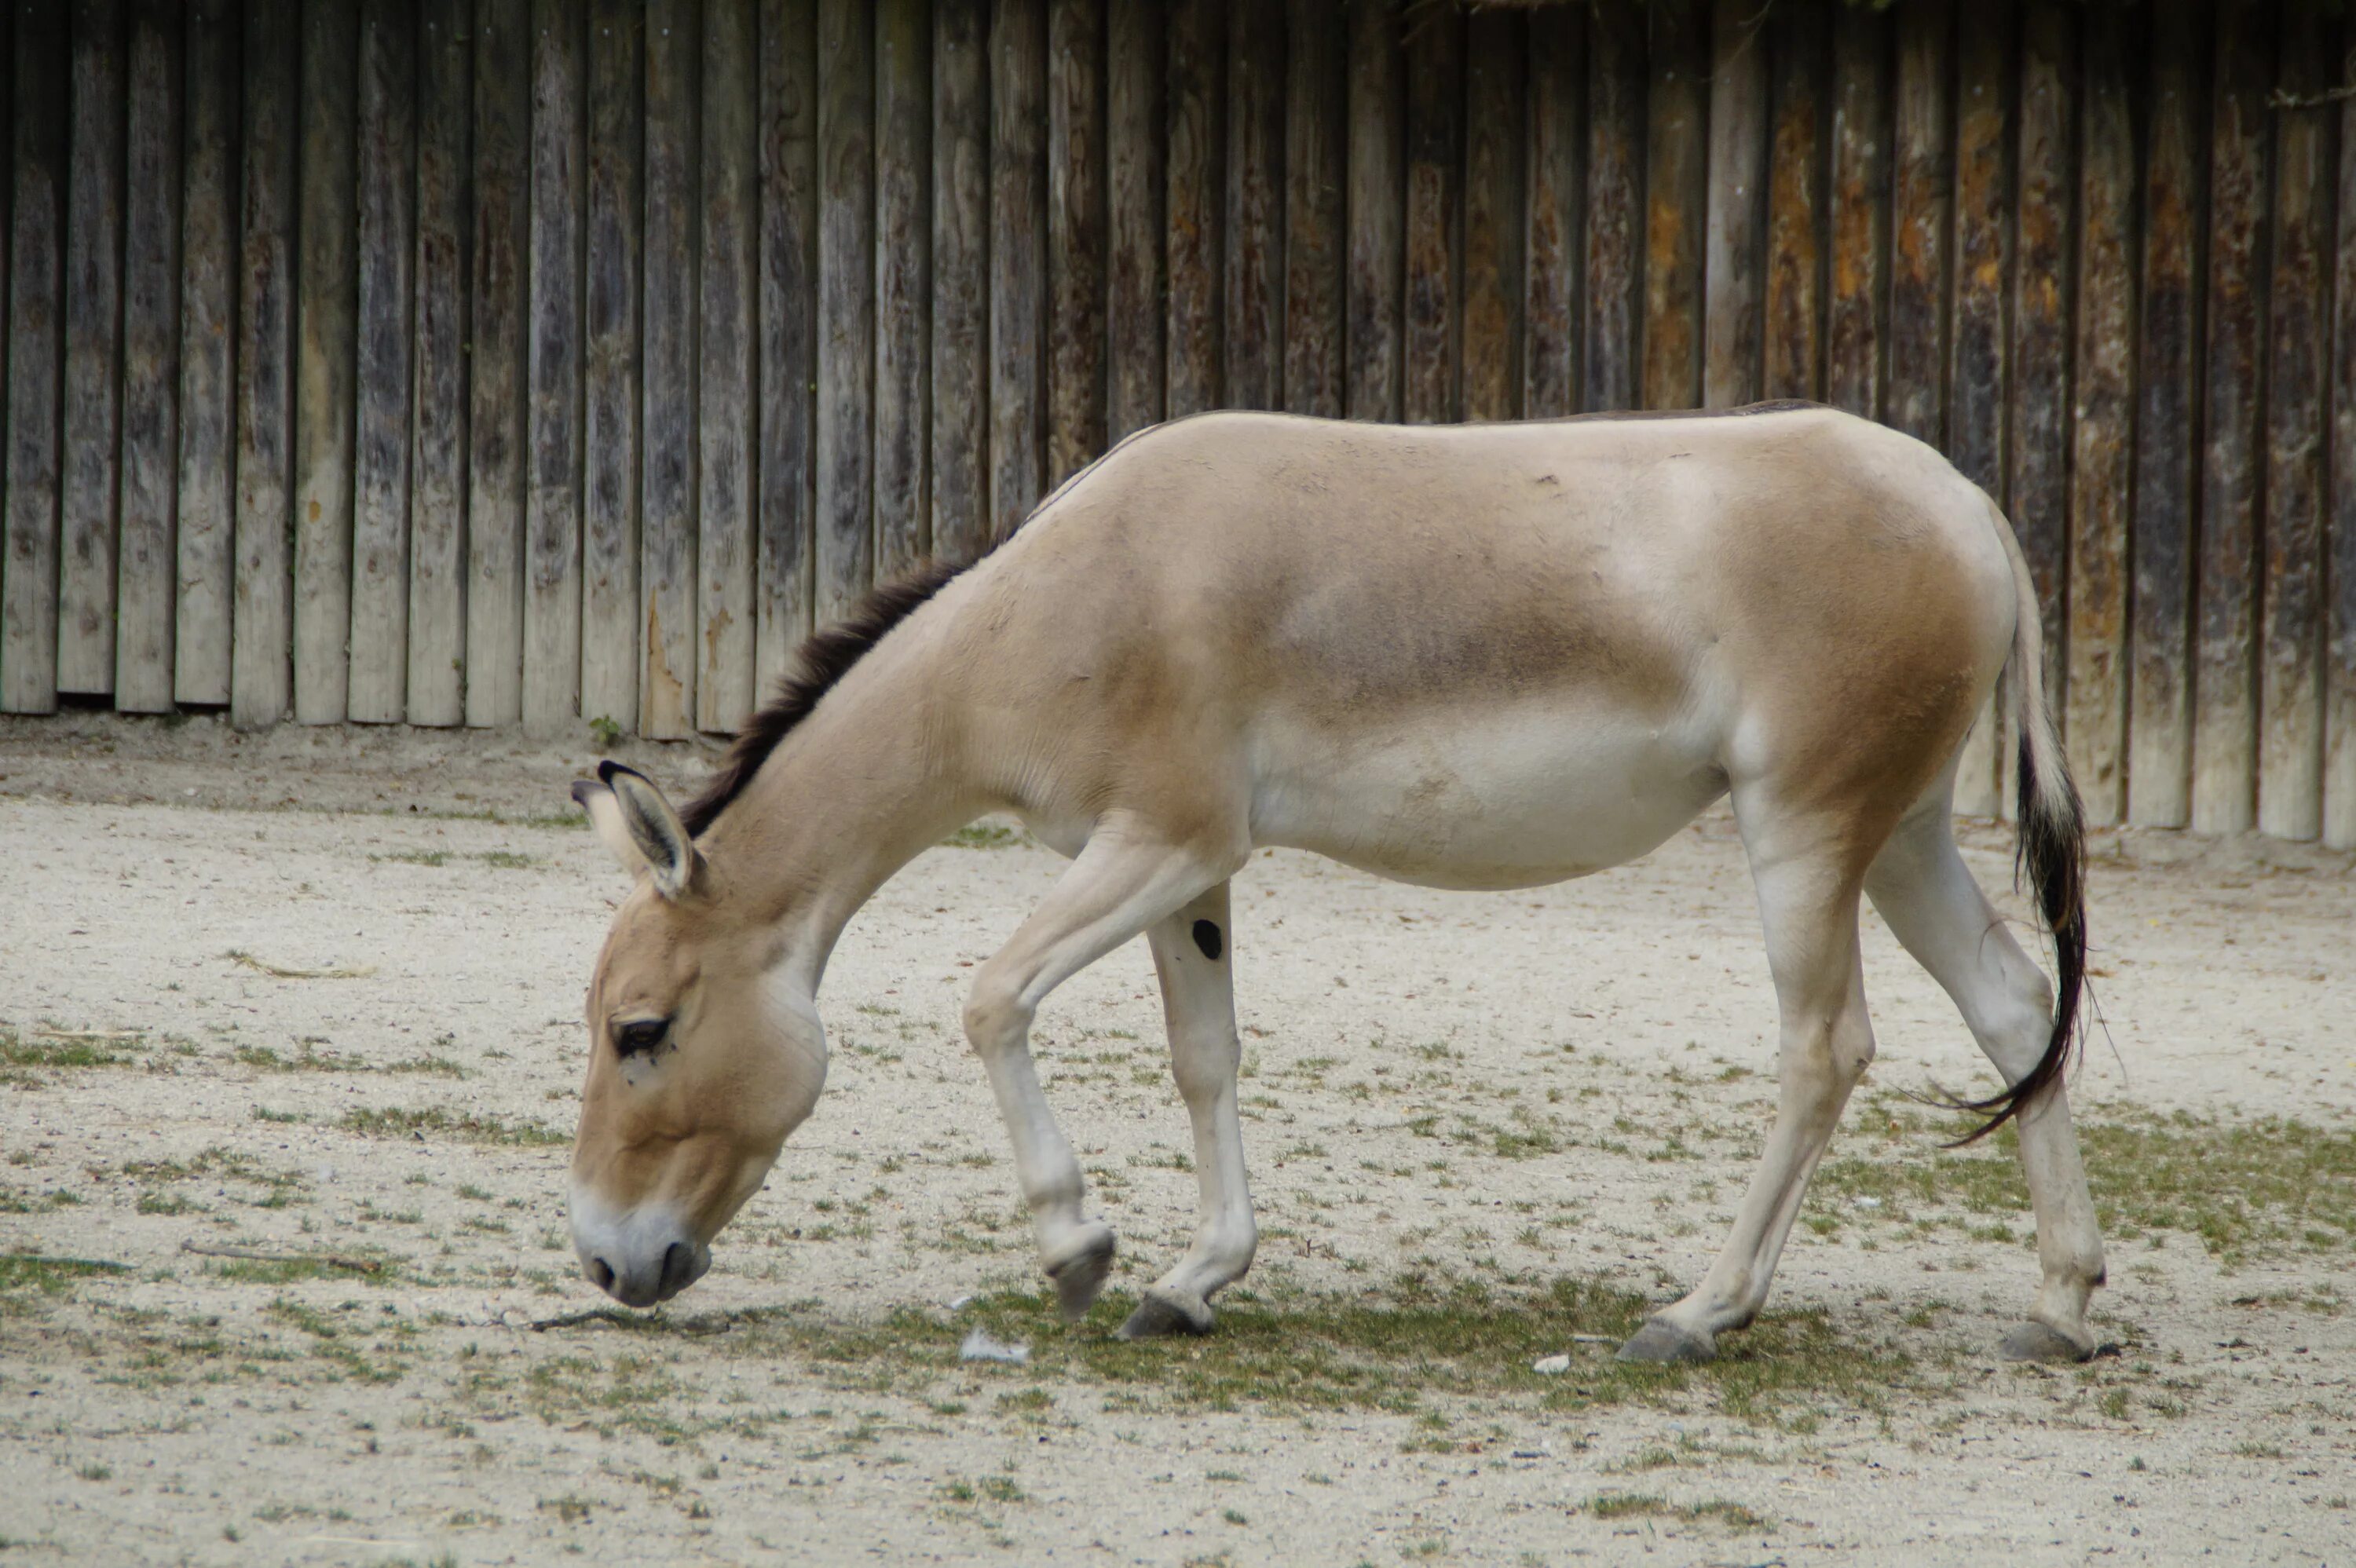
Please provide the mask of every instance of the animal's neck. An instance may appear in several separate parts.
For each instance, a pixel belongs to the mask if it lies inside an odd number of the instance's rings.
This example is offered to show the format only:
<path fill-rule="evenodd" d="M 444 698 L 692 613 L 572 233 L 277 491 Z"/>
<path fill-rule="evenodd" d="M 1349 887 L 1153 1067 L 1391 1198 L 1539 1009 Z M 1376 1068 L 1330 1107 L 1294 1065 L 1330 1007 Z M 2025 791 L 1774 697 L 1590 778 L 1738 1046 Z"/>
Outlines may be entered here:
<path fill-rule="evenodd" d="M 866 656 L 806 720 L 783 739 L 742 795 L 726 808 L 704 837 L 703 851 L 746 922 L 778 927 L 793 977 L 813 997 L 829 955 L 844 925 L 885 881 L 914 858 L 988 807 L 958 769 L 941 715 L 954 699 L 926 639 L 898 637 Z"/>

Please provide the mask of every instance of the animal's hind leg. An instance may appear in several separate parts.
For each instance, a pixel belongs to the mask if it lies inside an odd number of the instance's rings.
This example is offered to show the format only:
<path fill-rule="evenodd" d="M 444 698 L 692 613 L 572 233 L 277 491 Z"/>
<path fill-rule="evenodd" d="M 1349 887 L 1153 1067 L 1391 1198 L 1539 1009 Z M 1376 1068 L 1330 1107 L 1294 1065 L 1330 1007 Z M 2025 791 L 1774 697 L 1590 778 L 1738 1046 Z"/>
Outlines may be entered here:
<path fill-rule="evenodd" d="M 1235 1022 L 1231 971 L 1232 936 L 1227 884 L 1222 883 L 1148 930 L 1163 998 L 1173 1074 L 1191 1117 L 1201 1191 L 1199 1223 L 1192 1245 L 1178 1264 L 1151 1287 L 1119 1332 L 1125 1339 L 1209 1331 L 1215 1321 L 1207 1298 L 1245 1274 L 1256 1251 L 1257 1233 L 1241 1140 L 1237 1098 L 1240 1048 Z"/>
<path fill-rule="evenodd" d="M 1018 1180 L 1032 1214 L 1044 1266 L 1055 1285 L 1065 1316 L 1076 1319 L 1091 1305 L 1110 1266 L 1116 1243 L 1108 1226 L 1084 1215 L 1081 1170 L 1041 1091 L 1028 1047 L 1029 1029 L 1038 1005 L 1055 986 L 1227 877 L 1233 866 L 1108 822 L 1102 826 L 1032 915 L 977 975 L 964 1014 L 965 1031 L 984 1066 L 1013 1145 Z"/>
<path fill-rule="evenodd" d="M 1979 1044 L 2009 1084 L 2026 1074 L 2043 1054 L 2053 1025 L 2051 986 L 1994 912 L 1954 847 L 1943 793 L 1903 823 L 1867 875 L 1866 890 L 1894 934 L 1953 998 Z M 2019 1152 L 2037 1223 L 2043 1284 L 2029 1319 L 2005 1337 L 2004 1351 L 2017 1360 L 2085 1360 L 2096 1346 L 2084 1317 L 2091 1293 L 2104 1279 L 2102 1245 L 2063 1085 L 2057 1082 L 2051 1092 L 2024 1106 L 2018 1118 Z"/>
<path fill-rule="evenodd" d="M 1808 1181 L 1834 1131 L 1848 1093 L 1873 1056 L 1873 1040 L 1861 985 L 1857 931 L 1859 869 L 1833 834 L 1786 845 L 1758 827 L 1738 793 L 1781 1018 L 1779 1110 L 1759 1168 L 1719 1256 L 1695 1291 L 1655 1315 L 1618 1352 L 1622 1360 L 1700 1360 L 1714 1355 L 1719 1333 L 1751 1323 L 1762 1306 Z"/>

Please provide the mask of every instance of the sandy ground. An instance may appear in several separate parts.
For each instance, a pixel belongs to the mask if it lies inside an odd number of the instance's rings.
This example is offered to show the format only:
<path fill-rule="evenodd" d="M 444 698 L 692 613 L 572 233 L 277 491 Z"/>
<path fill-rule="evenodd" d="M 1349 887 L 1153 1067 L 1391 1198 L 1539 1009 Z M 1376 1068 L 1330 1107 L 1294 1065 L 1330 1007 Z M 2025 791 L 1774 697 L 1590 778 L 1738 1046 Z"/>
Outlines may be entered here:
<path fill-rule="evenodd" d="M 584 1046 L 579 997 L 620 880 L 562 795 L 590 752 L 479 736 L 278 731 L 78 717 L 0 730 L 0 1562 L 694 1562 L 1659 1563 L 2347 1561 L 2356 1551 L 2356 886 L 2348 857 L 2261 843 L 2103 834 L 2092 889 L 2103 1030 L 2076 1083 L 2101 1200 L 2116 1218 L 2098 1323 L 2119 1353 L 2064 1371 L 2005 1366 L 1991 1352 L 2036 1284 L 2026 1210 L 1987 1197 L 1993 1155 L 1944 1155 L 1903 1091 L 1988 1082 L 1954 1009 L 1869 916 L 1868 983 L 1882 1051 L 1783 1262 L 1770 1317 L 1717 1369 L 1630 1381 L 1594 1341 L 1699 1276 L 1747 1178 L 1772 1100 L 1772 998 L 1731 824 L 1712 816 L 1639 865 L 1553 891 L 1470 897 L 1395 886 L 1297 855 L 1264 856 L 1238 881 L 1236 944 L 1261 1260 L 1213 1342 L 1117 1351 L 1101 1339 L 1120 1305 L 1068 1331 L 1041 1307 L 1001 1131 L 956 1025 L 963 981 L 1055 875 L 1055 857 L 1025 842 L 931 851 L 895 880 L 846 933 L 823 998 L 837 1056 L 828 1095 L 691 1292 L 635 1328 L 601 1313 L 562 1237 L 562 1181 Z M 1132 1293 L 1184 1243 L 1194 1194 L 1147 958 L 1135 944 L 1057 993 L 1037 1032 L 1049 1090 L 1124 1247 L 1112 1294 Z M 960 1363 L 955 1347 L 976 1320 L 1033 1346 L 1029 1366 Z M 1984 883 L 2009 886 L 2009 832 L 1966 835 Z M 1287 1320 L 1358 1338 L 1295 1368 Z M 645 748 L 637 760 L 677 782 L 704 765 L 698 750 Z M 1573 1357 L 1556 1379 L 1528 1370 L 1549 1349 Z"/>

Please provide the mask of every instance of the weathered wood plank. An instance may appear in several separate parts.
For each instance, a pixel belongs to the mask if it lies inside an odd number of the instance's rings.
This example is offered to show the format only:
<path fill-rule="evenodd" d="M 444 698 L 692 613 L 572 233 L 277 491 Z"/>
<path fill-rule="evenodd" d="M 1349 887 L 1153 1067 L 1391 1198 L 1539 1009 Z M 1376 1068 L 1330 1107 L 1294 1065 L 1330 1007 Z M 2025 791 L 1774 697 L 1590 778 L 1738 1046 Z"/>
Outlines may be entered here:
<path fill-rule="evenodd" d="M 985 0 L 941 0 L 935 12 L 931 481 L 932 549 L 944 559 L 962 561 L 975 558 L 989 543 L 990 510 L 988 481 L 990 152 L 988 23 Z"/>
<path fill-rule="evenodd" d="M 1343 272 L 1344 263 L 1344 197 L 1347 177 L 1345 161 L 1348 50 L 1336 45 L 1346 36 L 1343 0 L 1291 0 L 1289 6 L 1284 164 L 1286 183 L 1283 247 L 1285 271 L 1283 406 L 1291 411 L 1330 418 L 1342 416 L 1344 408 Z"/>
<path fill-rule="evenodd" d="M 2205 8 L 2162 6 L 2152 18 L 2143 179 L 2136 364 L 2135 486 L 2131 547 L 2133 572 L 2127 819 L 2139 826 L 2181 827 L 2190 821 L 2191 746 L 2190 635 L 2199 475 L 2200 227 L 2205 203 L 2207 117 L 2201 108 L 2210 27 Z"/>
<path fill-rule="evenodd" d="M 2336 106 L 2315 100 L 2338 80 L 2329 74 L 2339 25 L 2313 6 L 2290 6 L 2282 14 L 2276 93 L 2298 106 L 2277 108 L 2274 115 L 2274 182 L 2266 368 L 2264 547 L 2256 658 L 2261 675 L 2257 823 L 2261 832 L 2290 839 L 2314 839 L 2322 827 L 2323 652 L 2326 613 L 2326 435 L 2329 421 L 2329 333 Z"/>
<path fill-rule="evenodd" d="M 761 690 L 783 675 L 811 625 L 815 536 L 815 398 L 817 244 L 819 216 L 817 0 L 764 0 L 760 19 L 761 87 L 760 420 L 758 589 L 755 664 Z"/>
<path fill-rule="evenodd" d="M 1404 57 L 1399 43 L 1405 18 L 1395 0 L 1356 0 L 1349 8 L 1346 158 L 1348 250 L 1345 308 L 1346 412 L 1354 420 L 1395 421 L 1401 417 L 1403 341 Z"/>
<path fill-rule="evenodd" d="M 239 39 L 235 0 L 192 0 L 187 13 L 183 56 L 184 100 L 180 226 L 178 454 L 174 698 L 182 703 L 220 704 L 229 701 L 234 545 L 232 344 L 235 289 Z"/>
<path fill-rule="evenodd" d="M 2072 250 L 2072 86 L 2076 77 L 2076 15 L 2059 8 L 2032 6 L 2023 14 L 2016 126 L 2015 242 L 2012 262 L 2006 466 L 2008 514 L 2038 588 L 2045 667 L 2039 673 L 2058 715 L 2067 716 L 2062 679 L 2067 662 L 2065 606 L 2068 534 L 2070 261 Z M 2002 756 L 2017 756 L 2017 733 L 2007 705 Z"/>
<path fill-rule="evenodd" d="M 694 652 L 697 449 L 693 426 L 697 380 L 694 250 L 697 219 L 693 186 L 699 142 L 700 7 L 695 0 L 649 0 L 645 15 L 643 275 L 641 287 L 640 542 L 641 651 L 639 732 L 653 739 L 682 739 L 693 725 L 698 663 Z"/>
<path fill-rule="evenodd" d="M 1523 376 L 1518 357 L 1522 340 L 1518 320 L 1524 242 L 1524 17 L 1511 11 L 1475 12 L 1467 21 L 1465 65 L 1465 165 L 1461 269 L 1462 288 L 1459 353 L 1462 418 L 1473 421 L 1511 420 L 1520 412 Z"/>
<path fill-rule="evenodd" d="M 1044 381 L 1043 330 L 1045 315 L 1044 204 L 1045 36 L 1044 0 L 1001 0 L 993 16 L 991 44 L 991 540 L 1001 541 L 1014 532 L 1044 492 Z"/>
<path fill-rule="evenodd" d="M 2340 106 L 2333 340 L 2333 436 L 2329 525 L 2329 599 L 2325 612 L 2325 733 L 2323 841 L 2332 848 L 2356 848 L 2356 464 L 2343 455 L 2356 452 L 2356 98 Z M 2339 54 L 2340 81 L 2356 70 L 2356 27 Z"/>
<path fill-rule="evenodd" d="M 1409 422 L 1446 422 L 1459 418 L 1457 340 L 1456 240 L 1461 218 L 1462 153 L 1461 136 L 1464 17 L 1453 7 L 1431 7 L 1412 18 L 1407 48 L 1406 177 L 1404 206 L 1404 419 Z"/>
<path fill-rule="evenodd" d="M 884 0 L 877 22 L 876 213 L 877 361 L 875 393 L 875 577 L 882 581 L 902 575 L 930 552 L 930 521 L 926 490 L 927 354 L 930 240 L 926 199 L 931 170 L 930 20 L 926 0 Z"/>
<path fill-rule="evenodd" d="M 368 0 L 360 19 L 357 155 L 357 366 L 348 717 L 364 722 L 395 722 L 403 717 L 406 667 L 410 492 L 412 285 L 417 22 L 412 7 L 391 0 Z"/>
<path fill-rule="evenodd" d="M 1827 272 L 1826 397 L 1832 404 L 1870 419 L 1882 417 L 1883 365 L 1888 353 L 1887 284 L 1890 223 L 1890 37 L 1887 14 L 1844 8 L 1834 35 L 1830 174 L 1830 250 Z"/>
<path fill-rule="evenodd" d="M 121 483 L 113 683 L 116 708 L 130 711 L 166 711 L 174 706 L 179 279 L 183 15 L 179 5 L 164 0 L 132 0 L 127 58 L 128 108 L 123 273 L 123 346 Z"/>
<path fill-rule="evenodd" d="M 1951 212 L 1953 12 L 1946 0 L 1923 0 L 1899 9 L 1891 191 L 1887 422 L 1935 446 L 1944 446 L 1947 265 Z"/>
<path fill-rule="evenodd" d="M 1699 405 L 1701 391 L 1701 279 L 1708 165 L 1708 21 L 1702 0 L 1666 0 L 1650 13 L 1651 49 L 1647 122 L 1643 398 L 1648 408 L 1687 408 Z"/>
<path fill-rule="evenodd" d="M 705 731 L 730 732 L 740 727 L 755 705 L 755 667 L 756 310 L 755 259 L 758 221 L 755 19 L 753 0 L 706 0 L 702 30 L 699 337 L 698 653 L 697 725 Z"/>
<path fill-rule="evenodd" d="M 2191 827 L 2205 833 L 2246 831 L 2255 820 L 2257 578 L 2264 443 L 2260 425 L 2266 309 L 2267 151 L 2271 114 L 2265 100 L 2273 84 L 2273 15 L 2224 4 L 2217 8 L 2209 136 L 2210 180 L 2206 317 L 2207 336 L 2203 466 L 2197 568 L 2195 708 Z"/>
<path fill-rule="evenodd" d="M 1166 23 L 1160 0 L 1123 0 L 1108 7 L 1108 436 L 1111 442 L 1161 420 L 1163 408 L 1162 295 L 1163 103 Z"/>
<path fill-rule="evenodd" d="M 478 0 L 475 16 L 472 271 L 470 299 L 466 721 L 472 726 L 507 725 L 519 720 L 525 587 L 526 369 L 530 97 L 530 0 Z"/>
<path fill-rule="evenodd" d="M 1226 0 L 1169 0 L 1166 201 L 1167 326 L 1166 333 L 1167 416 L 1176 418 L 1218 405 L 1221 385 L 1221 246 L 1224 187 Z"/>
<path fill-rule="evenodd" d="M 1644 253 L 1636 218 L 1644 210 L 1646 94 L 1644 14 L 1638 7 L 1612 5 L 1589 12 L 1587 62 L 1589 66 L 1585 307 L 1581 353 L 1581 409 L 1606 412 L 1636 406 L 1639 390 L 1637 354 L 1644 276 Z"/>
<path fill-rule="evenodd" d="M 1794 29 L 1783 9 L 1771 16 L 1740 0 L 1714 0 L 1710 27 L 1707 223 L 1705 249 L 1703 404 L 1713 407 L 1738 406 L 1757 397 L 1762 378 L 1762 283 L 1759 267 L 1765 199 L 1769 191 L 1768 62 L 1772 53 L 1781 88 L 1792 53 L 1782 35 Z M 1785 162 L 1787 132 L 1806 114 L 1797 146 L 1803 159 L 1813 144 L 1814 102 L 1797 103 L 1780 92 L 1775 105 L 1774 172 L 1778 195 L 1794 170 Z M 1770 236 L 1767 256 L 1770 284 L 1778 279 L 1777 270 L 1814 261 L 1813 233 L 1806 234 L 1804 253 L 1787 248 L 1794 237 L 1779 230 Z"/>
<path fill-rule="evenodd" d="M 298 69 L 299 20 L 294 0 L 247 0 L 242 56 L 242 163 L 236 356 L 237 453 L 236 575 L 233 611 L 231 717 L 241 729 L 275 724 L 284 716 L 291 693 L 291 566 L 295 152 L 299 121 Z"/>
<path fill-rule="evenodd" d="M 2126 18 L 2117 11 L 2101 7 L 2086 12 L 2082 53 L 2074 400 L 2070 474 L 2066 739 L 2069 760 L 2090 822 L 2105 827 L 2125 819 L 2126 773 L 2128 552 L 2133 475 L 2135 310 L 2133 251 L 2136 144 L 2126 64 Z"/>
<path fill-rule="evenodd" d="M 2007 367 L 2004 305 L 2008 183 L 2005 155 L 2014 15 L 2010 0 L 1987 0 L 1958 27 L 1954 208 L 1955 260 L 1952 301 L 1953 336 L 1947 379 L 1946 453 L 1961 471 L 2005 505 Z M 2009 709 L 2001 690 L 1993 705 L 1984 709 L 1963 746 L 1954 795 L 1956 809 L 1974 816 L 1998 816 L 2006 797 L 1999 713 Z"/>
<path fill-rule="evenodd" d="M 638 303 L 642 200 L 639 163 L 643 136 L 643 14 L 635 0 L 595 0 L 587 21 L 587 98 L 584 186 L 582 625 L 579 709 L 582 718 L 635 729 L 638 709 Z"/>
<path fill-rule="evenodd" d="M 60 410 L 68 153 L 68 30 L 64 13 L 48 5 L 20 5 L 14 16 L 8 272 L 5 452 L 5 560 L 0 562 L 0 707 L 13 712 L 48 713 L 57 708 L 57 591 L 59 547 Z"/>
<path fill-rule="evenodd" d="M 416 725 L 455 726 L 464 720 L 466 647 L 465 600 L 468 395 L 466 308 L 469 266 L 466 237 L 473 91 L 472 27 L 467 0 L 425 0 L 419 7 L 417 96 L 412 432 L 410 483 L 407 721 Z"/>
<path fill-rule="evenodd" d="M 1106 36 L 1102 0 L 1050 0 L 1048 28 L 1047 225 L 1050 325 L 1047 352 L 1047 485 L 1057 485 L 1104 449 L 1107 425 L 1106 346 L 1107 178 L 1104 104 Z"/>
<path fill-rule="evenodd" d="M 819 207 L 816 443 L 815 620 L 821 625 L 838 619 L 867 591 L 873 579 L 873 425 L 874 360 L 873 45 L 871 18 L 861 0 L 821 0 L 819 11 Z"/>
<path fill-rule="evenodd" d="M 1828 68 L 1826 5 L 1804 2 L 1772 15 L 1763 41 L 1773 69 L 1773 101 L 1764 295 L 1765 328 L 1758 391 L 1767 398 L 1819 398 L 1825 393 L 1825 303 L 1821 290 L 1824 258 L 1826 71 Z"/>
<path fill-rule="evenodd" d="M 353 507 L 354 338 L 357 284 L 355 104 L 358 93 L 358 15 L 347 5 L 306 5 L 304 10 L 295 296 L 294 481 L 295 507 L 294 634 L 294 717 L 307 724 L 342 723 L 347 714 Z"/>
<path fill-rule="evenodd" d="M 1580 287 L 1584 253 L 1585 21 L 1580 9 L 1564 5 L 1533 12 L 1528 20 L 1526 165 L 1527 180 L 1523 353 L 1525 415 L 1535 419 L 1572 413 L 1580 405 Z"/>
<path fill-rule="evenodd" d="M 1280 407 L 1284 260 L 1282 252 L 1285 59 L 1284 12 L 1268 0 L 1249 0 L 1229 7 L 1226 100 L 1224 402 L 1230 407 L 1269 409 Z"/>
<path fill-rule="evenodd" d="M 71 87 L 68 107 L 70 171 L 67 201 L 61 549 L 59 565 L 57 684 L 64 693 L 106 694 L 113 688 L 119 466 L 125 56 L 121 0 L 73 0 L 70 12 Z"/>
<path fill-rule="evenodd" d="M 582 219 L 584 202 L 586 13 L 570 0 L 533 0 L 531 22 L 526 451 L 525 576 L 520 708 L 527 731 L 546 737 L 573 732 L 579 711 L 583 592 L 582 523 L 584 475 L 583 411 Z"/>

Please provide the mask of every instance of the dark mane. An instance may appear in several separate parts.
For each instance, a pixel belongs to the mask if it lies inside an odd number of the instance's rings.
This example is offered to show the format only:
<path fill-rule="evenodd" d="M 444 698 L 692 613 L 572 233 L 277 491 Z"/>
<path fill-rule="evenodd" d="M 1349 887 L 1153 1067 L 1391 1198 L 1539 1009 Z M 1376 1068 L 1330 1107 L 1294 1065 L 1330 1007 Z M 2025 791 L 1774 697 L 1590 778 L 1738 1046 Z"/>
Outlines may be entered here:
<path fill-rule="evenodd" d="M 702 791 L 681 813 L 690 835 L 702 835 L 727 805 L 744 791 L 780 741 L 809 715 L 862 656 L 965 569 L 959 565 L 931 560 L 890 583 L 876 586 L 843 619 L 815 633 L 799 646 L 790 673 L 781 678 L 772 698 L 755 712 L 739 732 L 723 763 Z"/>

